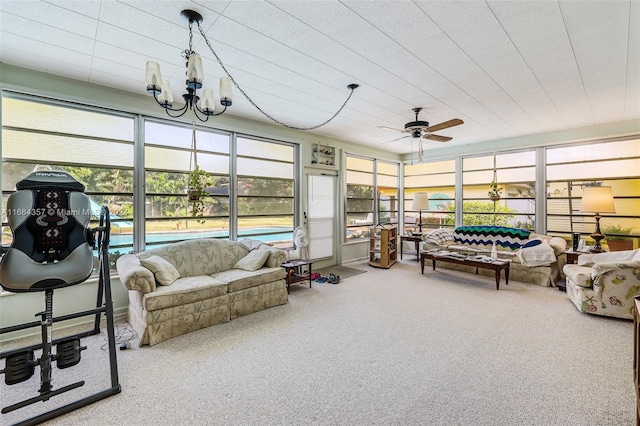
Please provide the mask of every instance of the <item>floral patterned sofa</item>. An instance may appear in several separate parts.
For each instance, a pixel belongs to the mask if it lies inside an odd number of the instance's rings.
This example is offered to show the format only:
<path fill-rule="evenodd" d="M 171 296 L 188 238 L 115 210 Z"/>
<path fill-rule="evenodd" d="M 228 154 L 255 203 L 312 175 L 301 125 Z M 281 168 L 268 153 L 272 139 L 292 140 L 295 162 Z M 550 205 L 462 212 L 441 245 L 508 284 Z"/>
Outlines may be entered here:
<path fill-rule="evenodd" d="M 536 234 L 528 230 L 508 227 L 488 225 L 460 226 L 454 229 L 437 229 L 423 233 L 420 245 L 420 250 L 442 250 L 470 255 L 490 255 L 493 244 L 495 242 L 499 259 L 507 259 L 511 260 L 510 271 L 510 279 L 545 286 L 554 286 L 561 279 L 560 272 L 566 260 L 564 252 L 566 248 L 566 241 L 562 238 Z M 474 267 L 445 262 L 441 262 L 439 267 L 493 276 L 494 272 L 490 270 L 480 269 L 476 271 Z"/>
<path fill-rule="evenodd" d="M 640 295 L 640 250 L 630 250 L 617 252 L 593 254 L 582 254 L 578 259 L 578 264 L 568 264 L 564 266 L 563 271 L 566 276 L 567 294 L 579 311 L 592 314 L 629 319 L 633 319 L 634 307 L 634 296 Z"/>
<path fill-rule="evenodd" d="M 129 291 L 128 321 L 140 337 L 140 345 L 154 345 L 170 338 L 205 327 L 230 321 L 235 318 L 274 306 L 288 303 L 284 269 L 279 266 L 286 261 L 286 253 L 258 241 L 247 239 L 236 242 L 210 238 L 189 240 L 134 254 L 123 255 L 117 261 L 116 266 L 121 282 Z"/>

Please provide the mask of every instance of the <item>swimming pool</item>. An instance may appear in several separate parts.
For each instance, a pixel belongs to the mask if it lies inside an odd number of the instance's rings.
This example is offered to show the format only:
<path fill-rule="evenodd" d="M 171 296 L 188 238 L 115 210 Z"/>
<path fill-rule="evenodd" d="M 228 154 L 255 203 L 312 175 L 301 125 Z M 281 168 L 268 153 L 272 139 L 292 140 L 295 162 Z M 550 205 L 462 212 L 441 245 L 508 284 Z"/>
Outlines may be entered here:
<path fill-rule="evenodd" d="M 145 239 L 147 245 L 152 245 L 156 247 L 163 244 L 190 239 L 207 238 L 229 238 L 229 230 L 211 231 L 188 231 L 166 232 L 151 232 L 146 234 Z M 239 231 L 238 239 L 249 238 L 265 242 L 288 241 L 292 240 L 292 232 L 291 228 L 285 227 L 264 227 L 260 228 L 255 228 L 243 229 Z M 110 246 L 133 246 L 133 234 L 110 234 Z"/>

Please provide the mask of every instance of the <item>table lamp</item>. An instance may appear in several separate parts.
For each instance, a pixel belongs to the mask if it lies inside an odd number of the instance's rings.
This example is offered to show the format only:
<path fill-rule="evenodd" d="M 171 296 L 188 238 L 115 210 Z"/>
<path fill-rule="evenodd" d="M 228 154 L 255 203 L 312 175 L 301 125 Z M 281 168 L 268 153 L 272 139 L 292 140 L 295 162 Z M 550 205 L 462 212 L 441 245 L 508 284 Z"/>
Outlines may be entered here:
<path fill-rule="evenodd" d="M 596 223 L 594 233 L 589 236 L 594 239 L 595 243 L 593 247 L 589 251 L 593 253 L 599 253 L 604 251 L 599 243 L 605 237 L 601 232 L 599 223 L 601 218 L 600 213 L 615 213 L 615 209 L 614 200 L 611 187 L 603 186 L 583 186 L 583 192 L 580 210 L 582 212 L 595 213 Z"/>
<path fill-rule="evenodd" d="M 412 205 L 412 210 L 419 210 L 419 233 L 422 234 L 422 223 L 421 210 L 429 210 L 429 202 L 428 193 L 424 192 L 418 192 L 414 194 Z"/>

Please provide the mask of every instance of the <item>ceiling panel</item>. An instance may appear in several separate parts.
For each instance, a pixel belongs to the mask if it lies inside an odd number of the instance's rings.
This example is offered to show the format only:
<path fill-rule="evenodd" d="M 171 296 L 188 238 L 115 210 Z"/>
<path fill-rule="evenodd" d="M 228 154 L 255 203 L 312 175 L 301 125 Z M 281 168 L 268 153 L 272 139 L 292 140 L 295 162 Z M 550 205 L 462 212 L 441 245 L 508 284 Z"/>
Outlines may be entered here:
<path fill-rule="evenodd" d="M 368 1 L 317 2 L 283 1 L 165 1 L 1 0 L 0 5 L 0 61 L 11 64 L 144 95 L 144 70 L 147 59 L 159 62 L 164 77 L 170 80 L 176 101 L 184 89 L 184 50 L 188 45 L 188 25 L 179 11 L 190 7 L 203 15 L 202 28 L 230 73 L 258 104 L 280 120 L 300 126 L 316 125 L 337 110 L 349 93 L 346 85 L 353 82 L 361 85 L 337 120 L 313 132 L 401 153 L 412 150 L 407 140 L 385 144 L 403 133 L 385 131 L 378 126 L 401 128 L 414 117 L 412 107 L 423 107 L 420 118 L 435 124 L 455 117 L 463 119 L 465 124 L 439 132 L 455 138 L 448 144 L 426 143 L 426 150 L 640 118 L 640 1 L 575 1 L 428 1 L 412 2 Z M 217 90 L 217 81 L 224 73 L 195 26 L 192 47 L 204 58 L 205 86 Z M 230 113 L 251 119 L 266 120 L 237 90 Z"/>

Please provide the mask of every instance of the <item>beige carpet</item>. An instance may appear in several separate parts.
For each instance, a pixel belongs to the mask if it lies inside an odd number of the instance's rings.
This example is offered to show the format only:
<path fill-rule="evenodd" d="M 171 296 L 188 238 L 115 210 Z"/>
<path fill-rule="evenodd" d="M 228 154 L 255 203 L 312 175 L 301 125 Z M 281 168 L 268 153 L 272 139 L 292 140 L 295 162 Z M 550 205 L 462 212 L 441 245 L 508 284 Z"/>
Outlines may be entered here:
<path fill-rule="evenodd" d="M 349 267 L 337 265 L 332 266 L 319 269 L 313 272 L 319 273 L 323 276 L 327 276 L 327 277 L 331 274 L 338 276 L 343 279 L 367 272 L 366 270 Z"/>
<path fill-rule="evenodd" d="M 369 273 L 352 276 L 339 285 L 292 286 L 289 303 L 163 342 L 157 346 L 118 351 L 122 393 L 49 422 L 56 425 L 489 425 L 633 425 L 635 412 L 632 373 L 633 323 L 579 313 L 562 291 L 513 281 L 496 292 L 494 279 L 447 270 L 427 271 L 422 276 L 415 261 L 405 259 L 387 270 L 371 268 L 365 263 L 349 265 Z M 106 352 L 100 350 L 104 340 L 97 336 L 82 340 L 89 348 L 78 366 L 53 372 L 54 385 L 59 387 L 81 378 L 87 380 L 87 386 L 0 418 L 0 424 L 9 424 L 96 388 L 108 379 Z M 38 376 L 28 382 L 9 387 L 0 382 L 0 406 L 37 394 Z"/>

